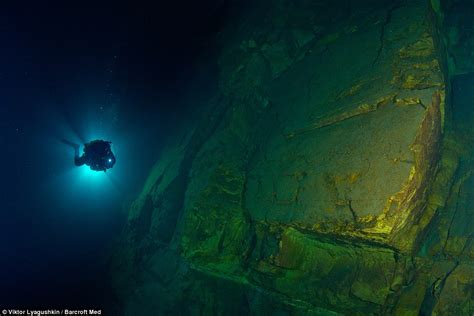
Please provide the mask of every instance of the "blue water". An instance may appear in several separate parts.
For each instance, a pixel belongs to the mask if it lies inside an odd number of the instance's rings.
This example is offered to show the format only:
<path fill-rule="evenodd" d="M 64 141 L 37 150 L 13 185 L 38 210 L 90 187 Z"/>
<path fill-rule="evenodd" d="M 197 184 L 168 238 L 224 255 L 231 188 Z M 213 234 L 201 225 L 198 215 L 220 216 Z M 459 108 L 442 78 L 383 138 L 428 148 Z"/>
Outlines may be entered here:
<path fill-rule="evenodd" d="M 210 1 L 184 12 L 179 4 L 140 6 L 101 3 L 94 6 L 64 4 L 45 6 L 41 4 L 6 8 L 0 12 L 0 39 L 3 48 L 0 53 L 0 161 L 2 168 L 0 202 L 0 306 L 63 308 L 67 305 L 82 308 L 100 307 L 107 292 L 106 265 L 111 246 L 122 228 L 126 217 L 126 209 L 139 192 L 151 167 L 158 157 L 168 136 L 172 134 L 179 119 L 187 115 L 192 105 L 183 101 L 183 92 L 194 76 L 190 65 L 207 50 L 207 36 L 214 33 L 216 20 L 207 19 L 219 1 Z M 86 167 L 76 168 L 73 164 L 73 150 L 59 141 L 64 138 L 79 144 L 98 138 L 112 141 L 118 163 L 108 172 L 93 172 Z"/>

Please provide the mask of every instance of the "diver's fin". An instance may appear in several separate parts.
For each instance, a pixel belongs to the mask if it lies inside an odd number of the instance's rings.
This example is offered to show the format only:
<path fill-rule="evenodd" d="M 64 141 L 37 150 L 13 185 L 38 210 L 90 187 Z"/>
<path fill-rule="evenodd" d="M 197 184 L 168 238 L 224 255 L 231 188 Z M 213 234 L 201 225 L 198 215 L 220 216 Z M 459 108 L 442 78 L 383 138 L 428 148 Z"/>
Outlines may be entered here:
<path fill-rule="evenodd" d="M 61 142 L 74 148 L 75 149 L 79 149 L 80 145 L 69 141 L 65 139 L 61 139 Z"/>

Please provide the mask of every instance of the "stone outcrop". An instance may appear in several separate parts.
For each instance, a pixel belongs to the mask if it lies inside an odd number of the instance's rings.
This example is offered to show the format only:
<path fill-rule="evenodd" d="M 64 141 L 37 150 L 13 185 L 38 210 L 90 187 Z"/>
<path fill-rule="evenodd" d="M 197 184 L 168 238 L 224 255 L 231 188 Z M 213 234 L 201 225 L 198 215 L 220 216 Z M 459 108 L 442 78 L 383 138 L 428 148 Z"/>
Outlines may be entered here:
<path fill-rule="evenodd" d="M 168 146 L 154 168 L 140 196 L 131 207 L 127 224 L 111 262 L 111 274 L 119 308 L 125 315 L 150 314 L 216 314 L 369 315 L 466 314 L 472 313 L 470 305 L 474 267 L 469 260 L 474 254 L 469 213 L 469 197 L 472 169 L 459 164 L 463 145 L 469 146 L 472 139 L 458 142 L 450 101 L 451 76 L 448 51 L 453 45 L 448 39 L 444 5 L 435 1 L 273 1 L 262 0 L 254 2 L 219 34 L 219 82 L 202 115 Z"/>

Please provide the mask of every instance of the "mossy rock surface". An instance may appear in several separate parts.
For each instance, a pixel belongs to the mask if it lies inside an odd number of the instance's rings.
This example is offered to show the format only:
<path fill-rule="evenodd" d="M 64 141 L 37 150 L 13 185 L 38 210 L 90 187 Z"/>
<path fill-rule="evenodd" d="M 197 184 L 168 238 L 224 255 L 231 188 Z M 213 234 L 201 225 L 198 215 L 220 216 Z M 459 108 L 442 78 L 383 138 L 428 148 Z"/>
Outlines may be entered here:
<path fill-rule="evenodd" d="M 142 193 L 131 208 L 127 225 L 111 264 L 112 276 L 124 314 L 257 315 L 442 315 L 471 313 L 473 241 L 471 231 L 472 188 L 474 164 L 467 149 L 474 144 L 467 120 L 474 117 L 468 105 L 453 114 L 449 48 L 449 17 L 442 1 L 277 1 L 259 0 L 251 4 L 219 34 L 218 83 L 202 114 L 164 152 L 151 173 Z M 452 54 L 462 55 L 457 44 Z M 469 66 L 458 61 L 456 68 Z"/>

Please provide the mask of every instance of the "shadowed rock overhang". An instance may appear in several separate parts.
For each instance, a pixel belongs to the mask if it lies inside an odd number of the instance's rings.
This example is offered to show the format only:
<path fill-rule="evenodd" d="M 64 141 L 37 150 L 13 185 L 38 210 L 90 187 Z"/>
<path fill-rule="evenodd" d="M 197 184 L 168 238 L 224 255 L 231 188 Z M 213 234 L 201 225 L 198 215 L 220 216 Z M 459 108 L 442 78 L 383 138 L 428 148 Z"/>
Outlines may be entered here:
<path fill-rule="evenodd" d="M 300 314 L 414 314 L 442 310 L 438 293 L 462 272 L 474 270 L 440 251 L 440 243 L 428 242 L 439 217 L 448 207 L 458 163 L 453 137 L 451 95 L 452 56 L 448 52 L 451 46 L 442 4 L 435 1 L 260 1 L 254 3 L 223 30 L 217 39 L 219 50 L 219 88 L 203 107 L 202 117 L 189 124 L 163 154 L 152 171 L 142 193 L 130 209 L 128 223 L 112 260 L 112 278 L 125 315 L 135 312 L 227 314 L 286 312 Z"/>

